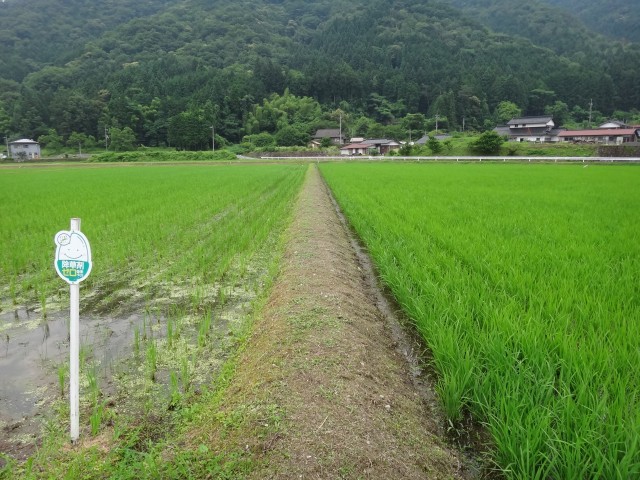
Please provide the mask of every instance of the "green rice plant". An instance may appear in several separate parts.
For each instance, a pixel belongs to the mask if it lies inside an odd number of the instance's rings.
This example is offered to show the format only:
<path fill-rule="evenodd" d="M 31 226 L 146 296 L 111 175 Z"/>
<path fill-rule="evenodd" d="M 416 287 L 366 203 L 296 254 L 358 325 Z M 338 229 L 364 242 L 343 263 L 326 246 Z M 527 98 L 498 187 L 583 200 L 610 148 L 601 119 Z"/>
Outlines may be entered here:
<path fill-rule="evenodd" d="M 87 372 L 88 389 L 92 405 L 96 406 L 100 393 L 98 379 L 98 371 L 95 362 Z"/>
<path fill-rule="evenodd" d="M 174 408 L 179 404 L 181 399 L 181 395 L 179 387 L 179 383 L 178 376 L 176 372 L 172 370 L 170 373 L 169 381 L 170 391 L 170 405 Z"/>
<path fill-rule="evenodd" d="M 508 165 L 325 164 L 320 168 L 345 214 L 366 245 L 383 279 L 418 329 L 432 353 L 434 366 L 439 373 L 438 390 L 444 408 L 454 426 L 466 410 L 487 425 L 496 447 L 492 458 L 508 478 L 634 478 L 640 476 L 640 379 L 637 372 L 640 307 L 636 292 L 640 279 L 640 246 L 634 239 L 640 235 L 637 213 L 640 209 L 640 170 L 632 166 Z"/>
<path fill-rule="evenodd" d="M 155 382 L 156 378 L 157 368 L 158 352 L 156 342 L 152 339 L 147 346 L 146 354 L 147 366 L 150 379 Z"/>
<path fill-rule="evenodd" d="M 146 311 L 143 317 L 142 332 L 142 340 L 145 341 L 147 340 L 147 316 Z"/>
<path fill-rule="evenodd" d="M 64 396 L 64 392 L 65 382 L 67 374 L 67 367 L 64 363 L 63 365 L 59 365 L 57 368 L 58 383 L 60 390 L 60 394 L 62 398 Z"/>
<path fill-rule="evenodd" d="M 86 365 L 87 360 L 92 354 L 93 350 L 91 346 L 91 345 L 82 344 L 80 345 L 79 354 L 79 361 L 80 371 L 83 371 Z"/>
<path fill-rule="evenodd" d="M 39 292 L 39 301 L 43 318 L 44 319 L 48 318 L 47 317 L 47 293 L 45 289 L 41 289 Z"/>
<path fill-rule="evenodd" d="M 58 295 L 58 304 L 66 300 L 67 292 L 51 268 L 52 234 L 68 226 L 69 217 L 82 217 L 82 230 L 91 242 L 96 270 L 82 286 L 83 295 L 96 300 L 95 313 L 126 311 L 142 297 L 147 315 L 134 330 L 133 349 L 143 362 L 144 375 L 159 383 L 163 376 L 156 372 L 167 367 L 167 386 L 147 385 L 141 395 L 145 415 L 167 406 L 156 392 L 173 391 L 173 397 L 188 395 L 194 384 L 215 377 L 221 355 L 230 351 L 207 347 L 213 332 L 210 293 L 219 285 L 226 286 L 247 281 L 238 271 L 244 263 L 251 282 L 266 283 L 253 271 L 253 267 L 275 268 L 273 258 L 280 245 L 283 229 L 287 226 L 296 196 L 305 174 L 306 166 L 292 165 L 256 166 L 250 165 L 204 166 L 88 168 L 72 166 L 63 168 L 20 169 L 0 171 L 0 217 L 4 228 L 0 229 L 0 243 L 18 254 L 0 258 L 0 285 L 14 284 L 16 303 L 42 301 L 43 291 Z M 94 473 L 99 476 L 127 476 L 149 458 L 146 453 L 141 458 L 124 438 L 113 453 L 126 452 L 124 457 L 102 463 Z M 36 462 L 41 476 L 58 478 L 60 470 L 72 476 L 86 464 L 80 453 L 68 452 L 61 458 L 41 458 Z M 110 412 L 95 394 L 96 400 L 90 412 L 91 431 L 98 434 Z M 158 340 L 161 330 L 155 324 L 165 318 L 171 319 L 167 327 L 167 343 Z M 174 304 L 167 316 L 158 315 L 158 305 Z M 18 243 L 14 232 L 33 232 Z M 83 351 L 83 363 L 91 362 L 87 347 Z M 74 184 L 74 195 L 64 195 L 69 184 Z M 122 366 L 122 376 L 138 371 Z M 198 285 L 192 302 L 189 286 Z M 163 454 L 150 459 L 162 464 Z M 131 458 L 140 460 L 132 470 Z M 201 407 L 191 410 L 192 418 Z M 7 199 L 15 204 L 9 209 Z M 0 302 L 11 302 L 8 296 Z M 171 342 L 172 350 L 164 349 Z M 185 457 L 185 472 L 189 472 Z"/>
<path fill-rule="evenodd" d="M 221 307 L 225 305 L 227 300 L 227 297 L 226 292 L 224 287 L 220 286 L 218 290 L 217 295 L 216 304 Z"/>
<path fill-rule="evenodd" d="M 174 326 L 173 322 L 171 318 L 167 318 L 167 331 L 166 335 L 168 347 L 172 349 L 173 345 L 175 332 L 174 330 Z"/>
<path fill-rule="evenodd" d="M 187 393 L 190 389 L 191 380 L 190 377 L 189 361 L 186 355 L 181 357 L 181 367 L 180 371 L 181 375 L 180 374 L 181 379 L 183 392 Z"/>
<path fill-rule="evenodd" d="M 18 304 L 16 285 L 16 283 L 15 279 L 12 275 L 9 279 L 9 286 L 10 296 L 12 301 L 12 305 L 15 306 Z"/>
<path fill-rule="evenodd" d="M 94 405 L 90 418 L 91 435 L 96 436 L 99 432 L 100 427 L 102 423 L 104 412 L 104 403 L 98 403 Z"/>
<path fill-rule="evenodd" d="M 134 353 L 135 357 L 139 357 L 140 353 L 140 331 L 137 325 L 134 329 L 134 344 L 133 342 Z"/>
<path fill-rule="evenodd" d="M 207 310 L 200 320 L 198 330 L 198 334 L 197 343 L 199 347 L 203 347 L 206 343 L 212 323 L 212 314 L 210 310 Z"/>

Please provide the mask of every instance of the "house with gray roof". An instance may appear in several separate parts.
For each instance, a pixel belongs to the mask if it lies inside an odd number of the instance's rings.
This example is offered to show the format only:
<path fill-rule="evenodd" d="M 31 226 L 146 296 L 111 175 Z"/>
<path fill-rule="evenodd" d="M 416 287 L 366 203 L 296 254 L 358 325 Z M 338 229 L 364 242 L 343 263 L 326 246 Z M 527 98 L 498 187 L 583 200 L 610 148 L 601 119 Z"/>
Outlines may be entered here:
<path fill-rule="evenodd" d="M 397 141 L 386 139 L 367 139 L 360 142 L 354 143 L 341 147 L 340 151 L 342 155 L 367 155 L 376 154 L 384 155 L 393 150 L 399 149 L 401 145 Z"/>
<path fill-rule="evenodd" d="M 11 158 L 18 161 L 40 158 L 41 152 L 39 143 L 30 139 L 21 139 L 9 143 L 9 150 Z"/>
<path fill-rule="evenodd" d="M 508 136 L 509 140 L 520 142 L 557 142 L 560 140 L 558 134 L 564 130 L 555 126 L 552 116 L 532 116 L 524 117 L 514 118 L 508 122 L 506 126 L 499 126 L 494 129 L 498 134 Z"/>
<path fill-rule="evenodd" d="M 312 148 L 317 148 L 321 145 L 322 139 L 327 138 L 331 139 L 332 143 L 336 145 L 343 145 L 346 141 L 345 136 L 340 129 L 318 129 L 311 139 L 310 146 Z"/>

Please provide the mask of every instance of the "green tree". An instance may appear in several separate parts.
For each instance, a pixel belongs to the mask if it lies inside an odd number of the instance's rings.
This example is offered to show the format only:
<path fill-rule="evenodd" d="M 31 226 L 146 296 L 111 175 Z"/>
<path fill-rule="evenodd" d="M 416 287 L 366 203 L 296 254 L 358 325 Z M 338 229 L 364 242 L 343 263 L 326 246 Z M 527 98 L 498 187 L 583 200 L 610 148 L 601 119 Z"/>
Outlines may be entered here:
<path fill-rule="evenodd" d="M 275 138 L 279 146 L 303 146 L 308 143 L 310 136 L 300 127 L 296 125 L 286 125 L 275 133 Z"/>
<path fill-rule="evenodd" d="M 323 148 L 328 148 L 332 146 L 333 144 L 333 143 L 332 139 L 328 137 L 325 137 L 321 139 L 320 143 L 320 147 Z"/>
<path fill-rule="evenodd" d="M 190 109 L 179 114 L 171 118 L 169 122 L 168 140 L 171 145 L 181 149 L 192 150 L 205 150 L 211 147 L 211 125 L 205 118 L 203 109 Z"/>
<path fill-rule="evenodd" d="M 256 147 L 260 148 L 274 146 L 276 145 L 276 141 L 273 135 L 267 132 L 263 132 L 258 134 L 247 135 L 243 137 L 243 142 L 249 143 Z"/>
<path fill-rule="evenodd" d="M 73 132 L 68 138 L 66 142 L 66 147 L 78 148 L 80 152 L 84 148 L 91 148 L 96 146 L 96 142 L 94 136 L 88 136 L 83 133 Z"/>
<path fill-rule="evenodd" d="M 9 129 L 11 124 L 11 119 L 7 113 L 4 106 L 2 101 L 0 99 L 0 135 L 6 135 L 9 133 Z"/>
<path fill-rule="evenodd" d="M 486 131 L 479 136 L 476 140 L 470 143 L 470 149 L 474 152 L 484 154 L 494 155 L 499 153 L 502 145 L 505 141 L 505 138 L 494 131 Z"/>
<path fill-rule="evenodd" d="M 409 132 L 409 137 L 413 139 L 421 136 L 424 131 L 426 127 L 426 118 L 424 114 L 418 113 L 411 114 L 407 114 L 402 120 L 401 124 L 404 129 Z"/>
<path fill-rule="evenodd" d="M 494 113 L 496 120 L 499 124 L 505 124 L 514 118 L 520 117 L 522 115 L 522 111 L 515 103 L 508 101 L 501 101 L 497 106 Z"/>
<path fill-rule="evenodd" d="M 63 137 L 58 134 L 55 129 L 49 129 L 47 134 L 39 136 L 38 141 L 46 148 L 55 152 L 57 152 L 61 150 L 63 146 Z"/>
<path fill-rule="evenodd" d="M 113 126 L 110 130 L 110 134 L 111 140 L 110 147 L 115 151 L 125 151 L 134 149 L 135 138 L 135 134 L 130 127 L 125 127 L 121 129 Z"/>
<path fill-rule="evenodd" d="M 546 106 L 544 111 L 546 115 L 552 115 L 553 119 L 556 126 L 561 126 L 565 124 L 570 118 L 570 112 L 567 104 L 561 101 L 555 101 L 554 104 Z"/>
<path fill-rule="evenodd" d="M 432 153 L 436 155 L 442 152 L 443 148 L 442 144 L 441 143 L 438 139 L 434 137 L 430 137 L 428 141 L 427 142 L 427 147 L 430 149 Z"/>
<path fill-rule="evenodd" d="M 322 111 L 319 103 L 315 100 L 309 97 L 299 97 L 291 94 L 287 88 L 282 96 L 275 94 L 264 100 L 262 105 L 257 105 L 249 116 L 246 124 L 246 128 L 249 133 L 256 133 L 265 132 L 273 133 L 289 125 L 297 125 L 297 130 L 311 131 L 321 117 Z"/>

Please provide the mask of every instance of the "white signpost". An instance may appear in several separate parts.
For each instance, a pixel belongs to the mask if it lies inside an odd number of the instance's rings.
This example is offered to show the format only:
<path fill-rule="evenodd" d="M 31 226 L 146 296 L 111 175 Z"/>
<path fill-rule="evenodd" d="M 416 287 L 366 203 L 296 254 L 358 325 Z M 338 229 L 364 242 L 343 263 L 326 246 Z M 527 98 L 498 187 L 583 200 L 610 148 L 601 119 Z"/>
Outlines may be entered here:
<path fill-rule="evenodd" d="M 81 219 L 72 217 L 69 231 L 60 231 L 55 235 L 54 240 L 56 247 L 54 264 L 57 274 L 70 285 L 70 422 L 70 434 L 72 442 L 77 442 L 79 435 L 79 345 L 80 341 L 79 328 L 79 283 L 89 276 L 92 266 L 90 245 L 85 235 L 80 232 Z"/>

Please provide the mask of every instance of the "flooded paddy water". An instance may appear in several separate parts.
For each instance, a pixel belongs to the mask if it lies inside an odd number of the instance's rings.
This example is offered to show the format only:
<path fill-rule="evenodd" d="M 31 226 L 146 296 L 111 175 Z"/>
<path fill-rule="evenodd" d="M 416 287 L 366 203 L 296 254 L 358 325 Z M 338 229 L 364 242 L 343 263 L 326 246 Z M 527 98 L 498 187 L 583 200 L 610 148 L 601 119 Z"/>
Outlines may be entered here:
<path fill-rule="evenodd" d="M 45 319 L 42 313 L 25 307 L 20 307 L 0 314 L 0 333 L 2 341 L 0 352 L 0 441 L 0 451 L 18 453 L 22 450 L 30 451 L 40 433 L 43 419 L 52 401 L 68 394 L 69 326 L 69 311 L 48 312 Z M 81 356 L 83 363 L 94 361 L 100 365 L 100 375 L 106 388 L 110 384 L 116 363 L 130 354 L 135 330 L 143 324 L 144 315 L 136 313 L 121 317 L 113 317 L 90 315 L 82 315 L 80 328 L 81 342 Z M 59 375 L 64 375 L 64 381 L 61 386 Z"/>
<path fill-rule="evenodd" d="M 95 375 L 101 401 L 114 409 L 131 413 L 141 409 L 160 408 L 165 410 L 171 395 L 169 384 L 182 365 L 180 392 L 197 388 L 213 378 L 233 343 L 233 333 L 241 327 L 251 311 L 253 301 L 262 289 L 267 271 L 264 258 L 241 273 L 230 275 L 223 285 L 177 285 L 161 283 L 143 286 L 104 284 L 103 288 L 81 289 L 80 339 L 81 385 L 81 429 L 87 434 L 90 413 L 88 375 Z M 46 316 L 39 306 L 3 308 L 0 312 L 0 452 L 22 460 L 33 453 L 48 421 L 54 418 L 56 409 L 68 404 L 69 312 L 63 305 L 55 304 L 56 311 L 47 305 Z M 148 375 L 148 352 L 151 347 L 159 350 L 156 371 Z M 202 317 L 210 314 L 211 324 L 206 347 L 201 342 Z"/>

